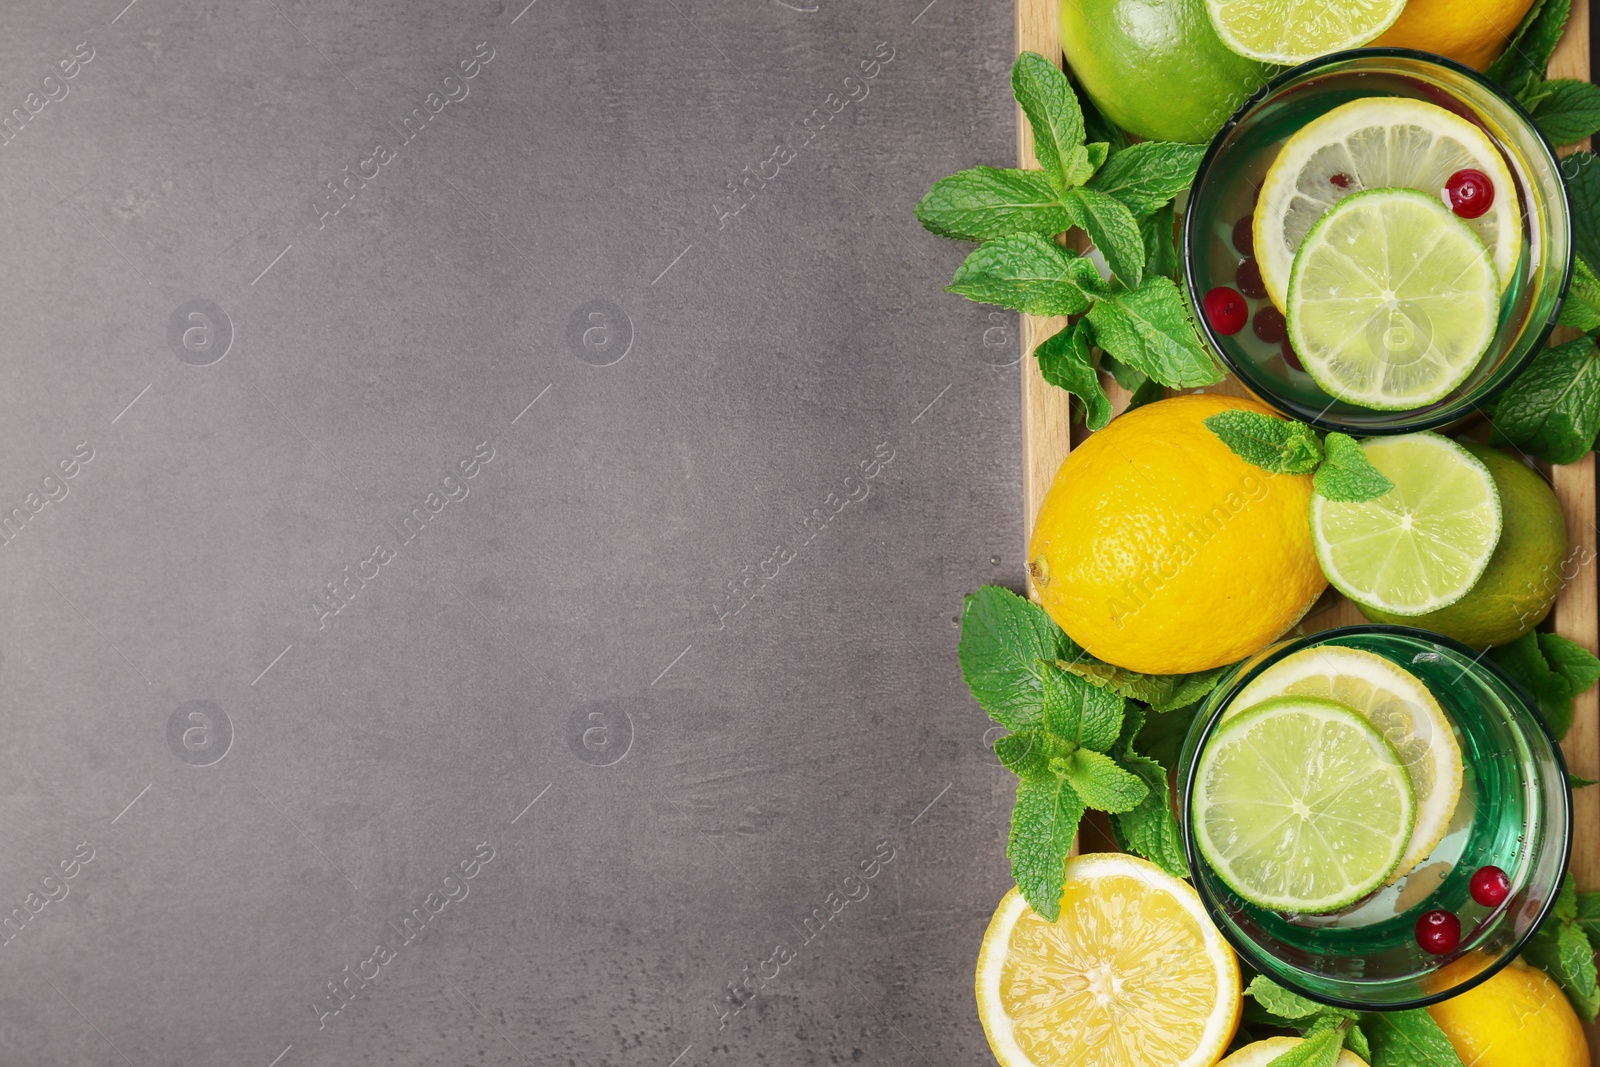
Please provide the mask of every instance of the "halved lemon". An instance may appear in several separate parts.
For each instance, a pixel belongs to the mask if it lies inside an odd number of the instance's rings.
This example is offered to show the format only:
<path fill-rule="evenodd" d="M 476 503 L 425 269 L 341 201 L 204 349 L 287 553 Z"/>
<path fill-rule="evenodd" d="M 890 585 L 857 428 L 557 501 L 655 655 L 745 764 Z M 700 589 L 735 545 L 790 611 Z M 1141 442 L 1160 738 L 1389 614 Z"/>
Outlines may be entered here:
<path fill-rule="evenodd" d="M 1338 201 L 1367 189 L 1412 188 L 1439 198 L 1452 174 L 1465 169 L 1478 170 L 1491 180 L 1495 194 L 1488 210 L 1477 218 L 1464 221 L 1490 251 L 1501 290 L 1511 282 L 1518 264 L 1523 236 L 1517 187 L 1501 153 L 1482 129 L 1458 115 L 1425 101 L 1396 97 L 1369 97 L 1343 104 L 1304 126 L 1285 143 L 1265 177 L 1253 219 L 1254 248 L 1262 279 L 1274 304 L 1286 313 L 1290 274 L 1295 254 L 1317 221 Z"/>
<path fill-rule="evenodd" d="M 1195 889 L 1143 859 L 1123 854 L 1089 854 L 1067 859 L 1060 916 L 1054 924 L 1038 916 L 1014 887 L 1001 901 L 984 938 L 977 966 L 976 991 L 979 1015 L 999 1067 L 1211 1067 L 1221 1057 L 1237 1028 L 1242 1007 L 1238 961 L 1206 914 Z"/>
<path fill-rule="evenodd" d="M 1224 720 L 1275 696 L 1301 696 L 1331 699 L 1359 711 L 1394 746 L 1410 778 L 1416 802 L 1416 817 L 1409 843 L 1389 881 L 1407 874 L 1431 853 L 1448 831 L 1461 793 L 1464 772 L 1460 749 L 1448 719 L 1429 689 L 1414 675 L 1382 656 L 1360 649 L 1333 644 L 1303 649 L 1279 661 L 1258 675 L 1231 703 Z"/>

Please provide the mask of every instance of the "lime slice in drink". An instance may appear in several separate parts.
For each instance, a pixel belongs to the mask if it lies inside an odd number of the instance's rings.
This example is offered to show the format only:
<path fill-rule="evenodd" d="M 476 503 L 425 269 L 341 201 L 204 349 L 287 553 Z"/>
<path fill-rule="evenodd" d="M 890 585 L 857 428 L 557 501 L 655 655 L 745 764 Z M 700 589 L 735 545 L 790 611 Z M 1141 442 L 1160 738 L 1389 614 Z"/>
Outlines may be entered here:
<path fill-rule="evenodd" d="M 1448 605 L 1463 597 L 1483 574 L 1501 534 L 1502 518 L 1498 492 L 1485 465 L 1461 446 L 1438 434 L 1425 432 L 1362 442 L 1365 457 L 1395 486 L 1383 496 L 1366 502 L 1338 502 L 1313 494 L 1310 512 L 1313 542 L 1320 563 L 1331 584 L 1356 602 L 1397 616 L 1420 615 Z"/>
<path fill-rule="evenodd" d="M 1405 852 L 1389 881 L 1403 877 L 1424 860 L 1445 836 L 1459 800 L 1464 777 L 1461 752 L 1449 721 L 1434 696 L 1418 678 L 1383 656 L 1360 649 L 1336 645 L 1325 645 L 1297 651 L 1267 668 L 1233 699 L 1224 719 L 1279 695 L 1332 699 L 1361 713 L 1396 748 L 1410 780 L 1417 805 L 1415 823 Z"/>
<path fill-rule="evenodd" d="M 1499 316 L 1499 284 L 1491 258 L 1479 238 L 1437 198 L 1408 189 L 1371 190 L 1342 200 L 1316 223 L 1293 260 L 1286 313 L 1290 339 L 1307 372 L 1327 394 L 1349 403 L 1381 410 L 1402 410 L 1422 407 L 1442 399 L 1471 374 L 1494 338 Z"/>
<path fill-rule="evenodd" d="M 1253 221 L 1253 244 L 1263 281 L 1274 304 L 1285 312 L 1293 257 L 1312 228 L 1335 203 L 1363 191 L 1382 188 L 1411 188 L 1439 198 L 1453 174 L 1472 169 L 1488 178 L 1494 193 L 1484 213 L 1464 221 L 1491 252 L 1501 290 L 1512 282 L 1521 252 L 1522 224 L 1517 187 L 1502 154 L 1480 127 L 1441 107 L 1421 100 L 1393 97 L 1369 97 L 1342 104 L 1304 126 L 1284 144 L 1263 181 Z"/>
<path fill-rule="evenodd" d="M 1307 697 L 1280 697 L 1266 701 L 1221 724 L 1206 745 L 1195 771 L 1193 814 L 1197 845 L 1214 872 L 1244 900 L 1263 908 L 1296 913 L 1318 914 L 1340 910 L 1383 885 L 1404 855 L 1414 825 L 1415 807 L 1412 786 L 1397 751 L 1360 713 L 1336 701 Z"/>
<path fill-rule="evenodd" d="M 1406 0 L 1351 0 L 1333 5 L 1324 0 L 1206 0 L 1207 11 L 1221 40 L 1237 53 L 1264 62 L 1285 65 L 1297 64 L 1325 54 L 1366 44 L 1382 34 L 1400 15 Z"/>

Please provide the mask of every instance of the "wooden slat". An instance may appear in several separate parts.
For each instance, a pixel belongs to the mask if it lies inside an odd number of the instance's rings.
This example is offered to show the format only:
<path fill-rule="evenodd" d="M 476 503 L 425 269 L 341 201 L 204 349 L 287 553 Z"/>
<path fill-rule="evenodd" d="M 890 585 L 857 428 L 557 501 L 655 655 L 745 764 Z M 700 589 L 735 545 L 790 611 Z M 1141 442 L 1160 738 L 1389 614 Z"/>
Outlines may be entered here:
<path fill-rule="evenodd" d="M 1024 316 L 1021 330 L 1024 448 L 1025 540 L 1031 532 L 1034 520 L 1058 468 L 1071 449 L 1069 395 L 1045 383 L 1031 354 L 1034 347 L 1067 324 L 1065 319 Z M 1060 64 L 1062 57 L 1059 34 L 1058 8 L 1055 0 L 1018 0 L 1016 11 L 1017 52 L 1034 51 Z M 1019 107 L 1017 119 L 1019 166 L 1037 169 L 1031 130 Z"/>
<path fill-rule="evenodd" d="M 1552 614 L 1555 631 L 1600 654 L 1600 604 L 1597 600 L 1597 540 L 1596 475 L 1593 453 L 1577 463 L 1553 468 L 1551 478 L 1567 519 L 1569 550 L 1565 582 Z M 1600 890 L 1600 786 L 1574 791 L 1574 833 L 1571 868 L 1580 890 Z M 1600 778 L 1600 695 L 1593 688 L 1576 699 L 1573 725 L 1562 745 L 1571 772 L 1587 778 Z M 1564 36 L 1552 58 L 1548 75 L 1589 81 L 1592 77 L 1588 3 L 1574 4 Z M 1600 1051 L 1600 1025 L 1585 1026 L 1591 1050 Z"/>

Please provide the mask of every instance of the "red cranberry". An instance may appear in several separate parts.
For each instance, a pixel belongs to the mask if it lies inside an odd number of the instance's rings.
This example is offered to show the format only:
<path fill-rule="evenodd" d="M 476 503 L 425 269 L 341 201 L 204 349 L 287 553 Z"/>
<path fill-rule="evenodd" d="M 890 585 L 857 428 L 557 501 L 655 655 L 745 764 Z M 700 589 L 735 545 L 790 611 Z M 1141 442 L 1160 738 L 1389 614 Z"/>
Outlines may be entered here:
<path fill-rule="evenodd" d="M 1480 171 L 1472 169 L 1463 169 L 1450 176 L 1445 187 L 1443 199 L 1460 218 L 1475 219 L 1486 213 L 1493 204 L 1495 193 L 1494 187 L 1489 177 Z"/>
<path fill-rule="evenodd" d="M 1253 215 L 1246 215 L 1238 220 L 1235 224 L 1232 231 L 1232 242 L 1237 251 L 1243 255 L 1248 256 L 1253 255 Z"/>
<path fill-rule="evenodd" d="M 1297 354 L 1289 341 L 1286 339 L 1282 342 L 1281 349 L 1281 353 L 1287 365 L 1297 371 L 1304 371 L 1304 368 Z"/>
<path fill-rule="evenodd" d="M 1259 339 L 1270 344 L 1279 344 L 1287 339 L 1286 321 L 1283 313 L 1270 303 L 1261 307 L 1255 314 L 1253 320 L 1253 329 Z"/>
<path fill-rule="evenodd" d="M 1351 180 L 1348 175 L 1341 173 L 1334 173 L 1329 179 L 1332 184 L 1342 189 L 1347 189 L 1350 185 Z"/>
<path fill-rule="evenodd" d="M 1470 879 L 1470 894 L 1477 903 L 1487 907 L 1496 907 L 1503 903 L 1509 894 L 1510 885 L 1508 876 L 1503 870 L 1495 866 L 1486 866 L 1477 870 Z"/>
<path fill-rule="evenodd" d="M 1433 955 L 1443 955 L 1454 951 L 1459 945 L 1461 929 L 1459 920 L 1453 913 L 1442 910 L 1433 910 L 1423 914 L 1417 922 L 1415 929 L 1416 940 L 1421 948 Z"/>
<path fill-rule="evenodd" d="M 1231 336 L 1241 331 L 1247 323 L 1249 316 L 1248 306 L 1240 293 L 1231 287 L 1219 286 L 1206 293 L 1203 299 L 1203 308 L 1207 321 L 1216 332 L 1225 336 Z"/>
<path fill-rule="evenodd" d="M 1236 284 L 1241 293 L 1248 298 L 1255 299 L 1261 299 L 1266 297 L 1267 293 L 1258 264 L 1254 258 L 1247 258 L 1240 265 L 1236 273 Z"/>

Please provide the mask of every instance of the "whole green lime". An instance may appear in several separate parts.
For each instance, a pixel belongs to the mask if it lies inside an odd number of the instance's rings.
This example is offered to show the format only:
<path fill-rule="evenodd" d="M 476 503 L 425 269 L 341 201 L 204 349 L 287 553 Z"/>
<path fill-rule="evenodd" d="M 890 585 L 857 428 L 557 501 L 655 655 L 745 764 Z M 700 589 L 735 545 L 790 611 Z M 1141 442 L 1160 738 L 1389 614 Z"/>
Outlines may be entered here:
<path fill-rule="evenodd" d="M 1269 77 L 1272 68 L 1232 52 L 1218 37 L 1209 20 L 1203 0 L 1061 0 L 1060 33 L 1069 66 L 1100 111 L 1122 128 L 1145 139 L 1194 143 L 1208 142 L 1230 115 Z"/>
<path fill-rule="evenodd" d="M 1568 547 L 1565 522 L 1557 496 L 1543 478 L 1513 455 L 1469 442 L 1464 446 L 1486 464 L 1494 481 L 1502 504 L 1503 527 L 1501 537 L 1482 577 L 1463 598 L 1440 610 L 1418 616 L 1400 617 L 1362 607 L 1363 614 L 1371 621 L 1407 625 L 1441 633 L 1478 649 L 1505 644 L 1534 629 L 1548 614 L 1562 585 L 1562 570 Z"/>

